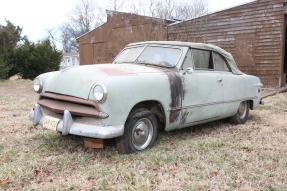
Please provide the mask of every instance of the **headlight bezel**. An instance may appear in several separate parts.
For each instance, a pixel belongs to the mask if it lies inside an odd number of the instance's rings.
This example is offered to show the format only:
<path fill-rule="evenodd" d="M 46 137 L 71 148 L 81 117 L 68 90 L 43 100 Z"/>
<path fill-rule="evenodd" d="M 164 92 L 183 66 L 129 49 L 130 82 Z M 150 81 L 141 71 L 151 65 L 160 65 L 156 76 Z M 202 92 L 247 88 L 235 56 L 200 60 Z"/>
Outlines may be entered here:
<path fill-rule="evenodd" d="M 94 85 L 93 92 L 93 96 L 95 100 L 99 103 L 104 103 L 106 101 L 107 97 L 107 89 L 105 85 L 101 83 L 98 83 Z M 97 91 L 96 90 L 97 87 L 100 87 L 102 89 L 102 93 L 101 91 L 100 93 L 103 95 L 99 96 L 102 98 L 100 98 L 95 94 L 98 93 L 100 92 L 95 92 Z"/>
<path fill-rule="evenodd" d="M 39 78 L 35 78 L 33 81 L 33 88 L 36 93 L 41 93 L 43 89 L 43 83 L 41 79 Z M 38 87 L 40 88 L 35 88 L 36 85 L 40 86 Z M 38 84 L 35 83 L 38 82 Z"/>

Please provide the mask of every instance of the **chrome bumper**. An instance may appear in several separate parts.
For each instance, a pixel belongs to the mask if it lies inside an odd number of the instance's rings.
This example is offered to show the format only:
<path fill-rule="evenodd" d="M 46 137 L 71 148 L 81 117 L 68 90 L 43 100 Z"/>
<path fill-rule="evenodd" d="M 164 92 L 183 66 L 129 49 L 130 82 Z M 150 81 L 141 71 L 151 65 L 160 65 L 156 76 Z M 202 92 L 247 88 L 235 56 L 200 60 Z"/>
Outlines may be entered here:
<path fill-rule="evenodd" d="M 64 111 L 63 119 L 60 119 L 60 120 L 57 126 L 57 131 L 61 133 L 62 135 L 66 135 L 70 134 L 88 137 L 95 138 L 103 139 L 107 139 L 119 137 L 123 135 L 124 131 L 124 127 L 123 125 L 117 126 L 107 126 L 91 125 L 80 123 L 77 122 L 73 120 L 71 113 L 67 110 Z M 44 113 L 40 105 L 36 104 L 32 111 L 30 112 L 29 117 L 31 121 L 32 121 L 34 126 L 38 125 L 43 126 L 43 121 L 45 117 Z"/>

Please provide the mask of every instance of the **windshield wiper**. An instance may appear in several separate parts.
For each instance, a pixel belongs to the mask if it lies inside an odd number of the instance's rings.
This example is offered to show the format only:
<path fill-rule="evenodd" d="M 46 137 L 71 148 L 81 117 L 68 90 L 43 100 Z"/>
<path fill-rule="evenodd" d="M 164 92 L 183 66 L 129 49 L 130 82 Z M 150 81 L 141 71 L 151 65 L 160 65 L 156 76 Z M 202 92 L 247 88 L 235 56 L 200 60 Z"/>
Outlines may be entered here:
<path fill-rule="evenodd" d="M 155 65 L 148 62 L 139 60 L 138 60 L 137 60 L 133 63 L 137 64 L 148 65 Z"/>
<path fill-rule="evenodd" d="M 122 64 L 126 63 L 131 64 L 136 63 L 133 61 L 129 61 L 125 62 L 112 62 L 115 64 Z"/>
<path fill-rule="evenodd" d="M 137 64 L 148 65 L 160 67 L 173 68 L 176 66 L 171 66 L 165 65 L 158 63 L 152 63 L 145 61 L 137 60 L 133 63 Z"/>

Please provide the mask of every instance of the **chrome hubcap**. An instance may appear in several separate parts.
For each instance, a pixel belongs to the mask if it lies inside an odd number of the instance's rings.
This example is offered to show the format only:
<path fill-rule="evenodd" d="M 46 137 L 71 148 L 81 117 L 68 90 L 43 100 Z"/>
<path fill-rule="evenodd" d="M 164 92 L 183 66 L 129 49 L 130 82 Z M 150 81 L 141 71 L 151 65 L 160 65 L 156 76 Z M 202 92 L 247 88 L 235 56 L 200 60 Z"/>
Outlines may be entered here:
<path fill-rule="evenodd" d="M 239 107 L 238 113 L 241 119 L 244 119 L 246 115 L 247 111 L 247 103 L 246 102 L 242 102 Z"/>
<path fill-rule="evenodd" d="M 134 147 L 138 150 L 142 150 L 148 147 L 152 139 L 153 133 L 153 127 L 152 122 L 148 119 L 147 118 L 143 118 L 138 121 L 133 128 L 132 133 L 132 142 Z"/>

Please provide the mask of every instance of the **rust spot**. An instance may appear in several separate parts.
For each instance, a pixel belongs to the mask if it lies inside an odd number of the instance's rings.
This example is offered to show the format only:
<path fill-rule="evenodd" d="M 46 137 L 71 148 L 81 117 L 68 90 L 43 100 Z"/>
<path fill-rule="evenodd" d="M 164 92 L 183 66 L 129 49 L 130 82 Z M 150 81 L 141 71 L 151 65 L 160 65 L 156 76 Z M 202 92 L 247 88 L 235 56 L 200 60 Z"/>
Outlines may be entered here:
<path fill-rule="evenodd" d="M 187 123 L 186 122 L 186 121 L 189 114 L 189 112 L 184 112 L 181 117 L 181 121 L 180 122 L 182 125 Z"/>
<path fill-rule="evenodd" d="M 173 123 L 178 120 L 179 116 L 180 118 L 181 108 L 182 102 L 184 95 L 183 81 L 179 74 L 175 71 L 171 71 L 166 73 L 167 74 L 170 86 L 171 98 L 170 108 L 171 108 L 170 116 L 169 117 L 170 123 Z"/>
<path fill-rule="evenodd" d="M 119 69 L 115 68 L 100 68 L 100 70 L 110 76 L 122 76 L 133 75 L 137 75 L 137 73 L 135 73 Z"/>

